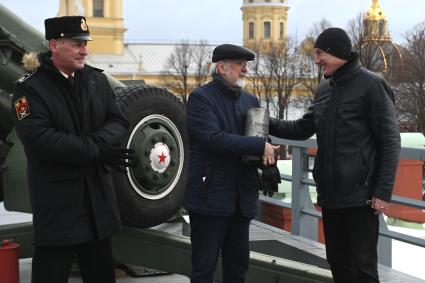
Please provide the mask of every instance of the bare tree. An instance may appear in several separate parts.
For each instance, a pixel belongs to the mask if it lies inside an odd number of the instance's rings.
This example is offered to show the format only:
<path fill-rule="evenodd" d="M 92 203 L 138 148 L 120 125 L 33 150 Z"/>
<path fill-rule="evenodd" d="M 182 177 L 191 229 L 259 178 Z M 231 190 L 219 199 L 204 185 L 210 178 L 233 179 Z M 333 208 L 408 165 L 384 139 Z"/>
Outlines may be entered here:
<path fill-rule="evenodd" d="M 417 125 L 418 130 L 425 134 L 425 22 L 423 22 L 418 24 L 405 34 L 406 43 L 404 57 L 405 62 L 404 72 L 397 72 L 398 76 L 393 82 L 396 92 L 396 106 L 402 123 L 413 123 Z"/>
<path fill-rule="evenodd" d="M 383 61 L 383 57 L 378 54 L 380 50 L 377 44 L 370 36 L 372 33 L 372 26 L 365 27 L 362 13 L 359 13 L 356 17 L 348 22 L 348 33 L 350 37 L 354 47 L 358 53 L 362 66 L 366 68 L 375 72 L 382 72 Z"/>
<path fill-rule="evenodd" d="M 313 39 L 313 43 L 321 33 L 326 29 L 332 27 L 332 26 L 331 22 L 324 18 L 320 20 L 322 21 L 313 24 L 313 25 L 307 34 L 307 38 Z"/>
<path fill-rule="evenodd" d="M 273 79 L 274 75 L 273 71 L 274 67 L 273 68 L 273 63 L 270 56 L 266 54 L 260 54 L 259 59 L 258 57 L 259 62 L 258 75 L 259 82 L 261 85 L 262 92 L 267 111 L 268 110 L 270 110 L 270 106 L 272 102 L 273 96 Z"/>
<path fill-rule="evenodd" d="M 211 52 L 211 48 L 209 46 L 207 41 L 203 40 L 202 40 L 198 43 L 200 44 L 193 45 L 193 53 L 194 65 L 195 69 L 194 71 L 196 87 L 198 87 L 204 84 L 208 78 L 209 68 L 210 67 L 209 60 Z"/>
<path fill-rule="evenodd" d="M 182 40 L 180 44 L 176 45 L 173 52 L 167 59 L 163 78 L 165 86 L 175 93 L 180 96 L 184 104 L 186 104 L 189 92 L 189 69 L 193 63 L 194 59 L 194 52 L 192 47 L 188 41 Z"/>
<path fill-rule="evenodd" d="M 263 86 L 261 82 L 260 75 L 261 71 L 260 68 L 261 64 L 260 55 L 259 49 L 253 49 L 253 50 L 256 54 L 255 60 L 248 62 L 248 74 L 247 79 L 250 83 L 250 91 L 255 95 L 256 95 L 261 105 L 261 101 L 262 103 Z"/>
<path fill-rule="evenodd" d="M 297 54 L 295 52 L 295 42 L 290 38 L 288 38 L 284 46 L 279 46 L 273 49 L 269 56 L 270 63 L 273 73 L 273 84 L 274 92 L 277 97 L 277 103 L 275 107 L 279 118 L 288 118 L 288 107 L 294 89 L 298 82 L 299 73 L 298 72 L 299 67 L 298 66 Z"/>
<path fill-rule="evenodd" d="M 348 22 L 348 33 L 352 41 L 354 49 L 358 52 L 360 61 L 363 67 L 377 73 L 383 75 L 386 79 L 390 79 L 394 70 L 400 67 L 401 59 L 401 55 L 397 46 L 393 43 L 389 37 L 380 37 L 375 34 L 373 25 L 368 24 L 364 20 L 363 16 L 360 12 L 356 17 Z"/>
<path fill-rule="evenodd" d="M 362 44 L 362 40 L 364 36 L 363 13 L 359 13 L 356 17 L 348 21 L 347 30 L 348 35 L 349 35 L 353 45 L 356 50 Z M 360 53 L 361 49 L 357 51 Z"/>
<path fill-rule="evenodd" d="M 315 64 L 314 57 L 314 44 L 318 36 L 326 29 L 332 26 L 330 22 L 323 18 L 320 22 L 314 24 L 307 34 L 307 36 L 302 43 L 299 49 L 299 71 L 300 85 L 303 86 L 307 93 L 312 97 L 314 96 L 315 89 L 322 79 L 323 75 L 322 69 Z"/>

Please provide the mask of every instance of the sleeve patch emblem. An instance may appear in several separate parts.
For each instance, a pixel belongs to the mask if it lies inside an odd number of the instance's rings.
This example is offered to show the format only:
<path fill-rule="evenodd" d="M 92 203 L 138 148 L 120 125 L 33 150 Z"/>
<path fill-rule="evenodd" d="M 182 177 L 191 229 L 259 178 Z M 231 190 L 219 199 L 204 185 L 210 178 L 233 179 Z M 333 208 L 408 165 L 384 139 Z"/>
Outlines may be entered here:
<path fill-rule="evenodd" d="M 30 110 L 28 101 L 26 97 L 26 96 L 21 97 L 21 98 L 14 102 L 14 104 L 17 115 L 18 120 L 21 120 L 26 117 L 30 115 Z"/>

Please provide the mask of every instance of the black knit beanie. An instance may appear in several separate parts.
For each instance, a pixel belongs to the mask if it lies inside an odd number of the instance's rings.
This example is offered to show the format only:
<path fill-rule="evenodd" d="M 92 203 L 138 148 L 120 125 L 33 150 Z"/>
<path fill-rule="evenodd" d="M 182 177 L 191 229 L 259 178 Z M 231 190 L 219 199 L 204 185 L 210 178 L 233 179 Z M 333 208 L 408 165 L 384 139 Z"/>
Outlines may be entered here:
<path fill-rule="evenodd" d="M 350 59 L 351 53 L 351 47 L 352 49 L 351 41 L 349 37 L 346 32 L 342 29 L 333 27 L 334 28 L 329 28 L 325 30 L 320 34 L 316 40 L 314 47 L 320 49 L 337 57 L 346 60 Z"/>

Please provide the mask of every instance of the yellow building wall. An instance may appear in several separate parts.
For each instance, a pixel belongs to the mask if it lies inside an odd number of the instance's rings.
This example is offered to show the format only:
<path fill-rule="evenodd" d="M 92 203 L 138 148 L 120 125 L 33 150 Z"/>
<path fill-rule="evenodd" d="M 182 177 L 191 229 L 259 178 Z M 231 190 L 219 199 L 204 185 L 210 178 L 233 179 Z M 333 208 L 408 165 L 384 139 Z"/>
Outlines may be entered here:
<path fill-rule="evenodd" d="M 122 5 L 122 0 L 104 0 L 103 17 L 93 17 L 93 0 L 82 0 L 78 1 L 74 0 L 60 0 L 59 16 L 74 15 L 82 15 L 86 17 L 91 36 L 93 40 L 90 44 L 90 52 L 93 54 L 122 54 L 124 49 L 124 34 L 126 30 L 124 27 L 124 23 Z M 81 2 L 81 7 L 77 4 Z"/>
<path fill-rule="evenodd" d="M 243 46 L 266 53 L 272 50 L 273 47 L 280 46 L 284 46 L 287 39 L 287 15 L 288 7 L 284 6 L 246 6 L 241 8 L 243 13 Z M 264 22 L 267 21 L 271 23 L 271 33 L 268 39 L 264 38 Z M 254 22 L 254 37 L 249 39 L 249 23 Z M 280 23 L 283 23 L 283 38 L 280 37 Z"/>

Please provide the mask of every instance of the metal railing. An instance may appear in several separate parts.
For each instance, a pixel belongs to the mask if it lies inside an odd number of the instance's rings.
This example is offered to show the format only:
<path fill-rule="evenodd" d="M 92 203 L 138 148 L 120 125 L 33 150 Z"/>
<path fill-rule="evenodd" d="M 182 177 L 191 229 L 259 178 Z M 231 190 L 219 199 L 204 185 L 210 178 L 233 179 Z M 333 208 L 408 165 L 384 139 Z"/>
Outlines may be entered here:
<path fill-rule="evenodd" d="M 272 143 L 280 145 L 288 145 L 292 147 L 292 175 L 281 174 L 282 180 L 291 181 L 291 203 L 290 203 L 264 196 L 260 196 L 260 201 L 291 210 L 291 233 L 317 241 L 318 241 L 318 221 L 322 216 L 321 212 L 316 209 L 311 198 L 309 187 L 315 186 L 315 182 L 308 177 L 308 148 L 317 148 L 317 144 L 315 139 L 311 139 L 303 141 L 286 140 L 272 137 Z M 380 263 L 390 267 L 392 266 L 392 240 L 395 240 L 425 248 L 425 240 L 420 238 L 389 230 L 382 214 L 380 215 L 380 225 L 378 249 L 379 259 Z M 425 161 L 425 148 L 402 147 L 400 157 L 405 159 Z M 419 209 L 425 210 L 425 201 L 393 195 L 391 203 Z"/>

